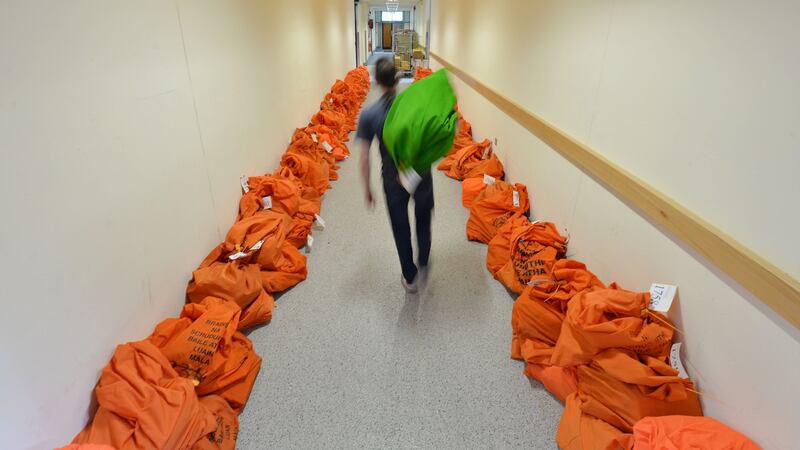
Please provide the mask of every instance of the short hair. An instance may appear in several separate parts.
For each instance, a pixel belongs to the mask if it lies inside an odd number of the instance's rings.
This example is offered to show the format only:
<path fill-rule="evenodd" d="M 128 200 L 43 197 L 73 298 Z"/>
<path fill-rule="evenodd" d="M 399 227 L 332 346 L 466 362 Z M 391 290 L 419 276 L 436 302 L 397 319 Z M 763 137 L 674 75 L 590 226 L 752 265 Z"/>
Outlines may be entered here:
<path fill-rule="evenodd" d="M 382 57 L 377 62 L 375 66 L 375 77 L 378 84 L 386 88 L 393 88 L 397 83 L 397 71 L 391 59 L 387 57 Z"/>

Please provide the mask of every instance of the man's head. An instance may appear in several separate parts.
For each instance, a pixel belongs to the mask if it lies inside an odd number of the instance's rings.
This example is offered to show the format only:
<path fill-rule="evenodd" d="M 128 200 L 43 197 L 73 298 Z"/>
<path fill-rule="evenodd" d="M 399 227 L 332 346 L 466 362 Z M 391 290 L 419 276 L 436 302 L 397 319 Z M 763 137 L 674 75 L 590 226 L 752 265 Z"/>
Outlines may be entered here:
<path fill-rule="evenodd" d="M 391 59 L 385 57 L 378 60 L 375 67 L 375 76 L 377 83 L 385 89 L 389 90 L 394 88 L 397 83 L 397 72 Z"/>

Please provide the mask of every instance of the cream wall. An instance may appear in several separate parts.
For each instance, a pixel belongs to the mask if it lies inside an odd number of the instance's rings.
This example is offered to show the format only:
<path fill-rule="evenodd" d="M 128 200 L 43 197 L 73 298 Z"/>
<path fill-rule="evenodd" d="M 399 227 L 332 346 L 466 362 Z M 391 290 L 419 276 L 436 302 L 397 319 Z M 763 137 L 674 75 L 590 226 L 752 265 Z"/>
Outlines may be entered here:
<path fill-rule="evenodd" d="M 226 232 L 236 213 L 240 174 L 258 174 L 275 167 L 295 127 L 305 125 L 329 86 L 354 65 L 352 1 L 312 0 L 300 2 L 151 0 L 133 2 L 90 0 L 63 1 L 5 1 L 0 8 L 0 202 L 3 214 L 0 272 L 5 323 L 0 330 L 3 369 L 0 378 L 3 418 L 0 428 L 0 449 L 48 449 L 67 443 L 86 421 L 92 388 L 117 343 L 144 338 L 159 320 L 178 313 L 191 271 Z"/>
<path fill-rule="evenodd" d="M 486 84 L 571 134 L 724 230 L 795 277 L 800 277 L 800 241 L 795 230 L 800 214 L 800 203 L 793 198 L 800 189 L 797 125 L 800 121 L 800 92 L 796 78 L 800 66 L 795 43 L 800 41 L 800 5 L 791 1 L 748 2 L 740 1 L 673 2 L 523 1 L 434 0 L 431 50 Z M 629 289 L 646 290 L 653 281 L 679 285 L 679 301 L 670 313 L 686 334 L 685 361 L 703 393 L 705 412 L 726 422 L 754 438 L 766 448 L 796 448 L 800 418 L 800 386 L 790 381 L 800 373 L 800 333 L 742 289 L 629 208 L 458 80 L 461 110 L 473 124 L 477 137 L 496 137 L 510 179 L 527 184 L 532 195 L 534 217 L 555 222 L 571 234 L 570 257 L 582 260 L 606 282 L 617 280 Z"/>

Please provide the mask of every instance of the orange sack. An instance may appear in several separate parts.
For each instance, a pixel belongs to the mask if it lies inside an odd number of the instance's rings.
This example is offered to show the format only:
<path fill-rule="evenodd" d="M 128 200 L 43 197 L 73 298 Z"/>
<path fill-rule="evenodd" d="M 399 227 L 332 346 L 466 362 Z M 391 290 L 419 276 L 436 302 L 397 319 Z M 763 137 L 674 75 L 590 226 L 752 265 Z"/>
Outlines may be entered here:
<path fill-rule="evenodd" d="M 471 136 L 457 134 L 454 140 L 454 145 L 452 149 L 440 163 L 436 168 L 447 173 L 455 161 L 456 152 L 457 153 L 464 148 L 478 144 Z"/>
<path fill-rule="evenodd" d="M 556 433 L 556 442 L 561 450 L 629 450 L 633 448 L 633 436 L 625 433 L 601 420 L 586 414 L 581 410 L 584 403 L 581 395 L 576 393 L 571 395 L 567 398 L 564 411 Z"/>
<path fill-rule="evenodd" d="M 210 266 L 214 261 L 227 262 L 234 260 L 238 260 L 244 263 L 258 263 L 260 267 L 266 266 L 271 268 L 280 264 L 282 260 L 281 250 L 287 236 L 294 225 L 290 217 L 285 214 L 269 210 L 262 210 L 251 216 L 235 222 L 229 230 L 224 242 L 210 252 L 202 262 L 200 268 Z"/>
<path fill-rule="evenodd" d="M 244 334 L 237 332 L 232 336 L 232 345 L 220 377 L 201 384 L 196 389 L 197 395 L 204 396 L 215 394 L 226 400 L 234 412 L 238 415 L 245 407 L 260 369 L 262 360 L 255 352 L 250 341 Z"/>
<path fill-rule="evenodd" d="M 119 449 L 188 449 L 203 436 L 214 430 L 215 426 L 214 416 L 199 402 L 192 382 L 178 374 L 158 348 L 148 341 L 140 341 L 117 346 L 110 362 L 103 370 L 95 392 L 99 407 L 91 423 L 74 438 L 73 444 L 104 444 Z"/>
<path fill-rule="evenodd" d="M 451 170 L 457 174 L 457 178 L 462 180 L 466 178 L 487 175 L 500 179 L 504 178 L 504 167 L 494 152 L 490 152 L 485 158 L 472 164 L 466 165 L 459 165 L 457 160 L 456 162 Z"/>
<path fill-rule="evenodd" d="M 355 101 L 349 95 L 349 89 L 342 81 L 336 81 L 343 84 L 348 92 L 329 92 L 320 104 L 320 111 L 329 110 L 339 112 L 344 118 L 344 125 L 348 131 L 352 131 L 354 128 L 354 118 L 351 112 L 355 106 Z"/>
<path fill-rule="evenodd" d="M 569 301 L 579 292 L 589 289 L 605 289 L 603 284 L 582 262 L 566 259 L 562 259 L 555 262 L 552 267 L 552 280 L 527 286 L 516 301 L 512 309 L 512 325 L 513 339 L 536 339 L 548 344 L 554 346 L 559 337 Z"/>
<path fill-rule="evenodd" d="M 671 415 L 701 416 L 703 411 L 691 380 L 679 378 L 677 370 L 662 360 L 647 356 L 640 356 L 631 350 L 609 349 L 596 356 L 590 364 L 576 367 L 579 392 L 585 396 L 585 401 L 582 407 L 583 412 L 598 418 L 625 432 L 632 432 L 635 424 L 644 417 Z"/>
<path fill-rule="evenodd" d="M 301 248 L 306 245 L 307 239 L 310 234 L 313 224 L 320 211 L 318 204 L 305 199 L 301 199 L 298 212 L 294 215 L 293 220 L 294 226 L 292 230 L 287 236 L 287 241 L 297 248 Z"/>
<path fill-rule="evenodd" d="M 254 263 L 260 267 L 263 286 L 268 293 L 280 292 L 295 285 L 307 277 L 306 259 L 292 242 L 287 240 L 287 236 L 292 236 L 294 222 L 285 214 L 263 209 L 252 216 L 235 223 L 228 232 L 225 242 L 212 251 L 200 266 L 205 267 L 216 261 L 228 261 L 232 258 L 238 257 L 241 262 Z"/>
<path fill-rule="evenodd" d="M 237 260 L 225 263 L 221 262 L 215 262 L 207 266 L 194 271 L 193 277 L 187 288 L 187 300 L 194 303 L 198 303 L 210 296 L 234 302 L 242 308 L 246 307 L 256 299 L 263 292 L 258 265 L 244 264 Z"/>
<path fill-rule="evenodd" d="M 351 155 L 347 146 L 338 139 L 331 133 L 319 133 L 318 136 L 319 143 L 325 151 L 331 154 L 335 161 L 342 161 Z"/>
<path fill-rule="evenodd" d="M 263 325 L 271 321 L 274 307 L 274 299 L 272 295 L 269 294 L 260 296 L 253 302 L 245 308 L 243 308 L 237 330 L 243 331 L 255 326 Z"/>
<path fill-rule="evenodd" d="M 570 367 L 565 368 L 551 365 L 553 348 L 559 336 L 568 302 L 576 293 L 586 289 L 604 288 L 603 284 L 581 262 L 570 260 L 559 260 L 554 263 L 552 271 L 553 281 L 527 286 L 514 304 L 512 311 L 512 358 L 526 361 L 525 375 L 539 381 L 558 398 L 563 401 L 571 394 L 577 391 L 577 377 L 574 368 Z"/>
<path fill-rule="evenodd" d="M 472 206 L 474 200 L 488 185 L 486 182 L 485 177 L 479 177 L 465 178 L 462 183 L 462 205 L 469 210 Z"/>
<path fill-rule="evenodd" d="M 537 380 L 551 393 L 562 402 L 565 402 L 568 397 L 578 391 L 577 376 L 576 372 L 574 368 L 564 368 L 547 364 L 528 363 L 523 373 L 528 377 Z"/>
<path fill-rule="evenodd" d="M 301 179 L 294 175 L 292 171 L 286 167 L 280 167 L 273 175 L 273 176 L 285 179 L 290 181 L 297 186 L 300 193 L 301 199 L 314 203 L 313 204 L 318 211 L 321 207 L 321 194 L 314 188 L 304 183 Z M 302 207 L 302 201 L 301 203 L 301 209 Z"/>
<path fill-rule="evenodd" d="M 414 81 L 417 81 L 426 77 L 432 74 L 434 70 L 427 68 L 421 67 L 417 66 L 419 67 L 416 67 Z"/>
<path fill-rule="evenodd" d="M 459 180 L 466 178 L 480 176 L 487 174 L 497 178 L 503 178 L 504 173 L 502 165 L 493 152 L 491 142 L 487 139 L 479 143 L 474 143 L 465 147 L 448 157 L 452 162 L 449 169 L 445 174 L 449 177 Z"/>
<path fill-rule="evenodd" d="M 218 299 L 208 298 L 199 304 L 204 311 L 198 311 L 193 303 L 185 305 L 180 317 L 165 319 L 157 325 L 148 340 L 158 347 L 181 376 L 194 382 L 197 387 L 207 379 L 219 376 L 225 358 L 224 354 L 218 353 L 219 349 L 229 346 L 237 327 L 241 310 L 235 303 Z"/>
<path fill-rule="evenodd" d="M 463 116 L 459 112 L 458 133 L 461 136 L 472 138 L 473 136 L 471 123 L 464 119 Z"/>
<path fill-rule="evenodd" d="M 460 112 L 458 112 L 458 120 L 457 129 L 456 140 L 454 144 L 454 152 L 474 143 L 473 139 L 472 124 L 466 120 Z"/>
<path fill-rule="evenodd" d="M 566 251 L 567 239 L 559 234 L 554 224 L 547 222 L 530 222 L 523 216 L 515 216 L 499 229 L 495 237 L 490 241 L 487 256 L 487 268 L 494 277 L 513 292 L 520 293 L 530 283 L 550 281 L 552 268 L 557 259 L 563 258 Z"/>
<path fill-rule="evenodd" d="M 325 97 L 323 101 L 320 105 L 320 110 L 333 110 L 338 111 L 344 115 L 346 119 L 345 121 L 350 130 L 354 129 L 354 121 L 355 113 L 358 109 L 359 97 L 347 82 L 341 80 L 337 80 L 332 87 L 329 93 Z"/>
<path fill-rule="evenodd" d="M 235 302 L 242 310 L 242 314 L 238 329 L 242 330 L 249 327 L 266 323 L 271 320 L 274 301 L 271 295 L 264 290 L 260 269 L 257 264 L 247 264 L 238 260 L 227 262 L 215 262 L 208 266 L 197 269 L 193 274 L 193 278 L 187 288 L 187 301 L 194 303 L 201 303 L 207 296 Z"/>
<path fill-rule="evenodd" d="M 270 175 L 264 175 L 266 176 L 248 177 L 248 185 L 250 190 L 241 197 L 237 220 L 252 216 L 257 212 L 267 208 L 275 211 L 284 213 L 291 217 L 297 213 L 299 207 L 300 195 L 300 189 L 291 181 L 281 177 L 277 177 Z M 267 201 L 271 204 L 264 205 L 264 197 L 270 197 Z"/>
<path fill-rule="evenodd" d="M 292 141 L 286 153 L 304 154 L 322 166 L 323 170 L 327 169 L 328 180 L 334 180 L 338 179 L 336 159 L 334 156 L 334 148 L 326 146 L 324 142 L 340 142 L 339 140 L 323 139 L 324 136 L 331 136 L 326 133 L 312 130 L 325 129 L 325 126 L 317 125 L 295 130 Z"/>
<path fill-rule="evenodd" d="M 742 434 L 712 418 L 707 417 L 663 416 L 661 417 L 648 417 L 641 420 L 634 426 L 634 450 L 662 450 L 685 449 L 725 450 L 759 450 L 759 446 Z"/>
<path fill-rule="evenodd" d="M 648 311 L 649 293 L 645 292 L 638 293 L 620 289 L 614 283 L 607 289 L 599 289 L 581 292 L 574 296 L 569 304 L 560 335 L 553 354 L 552 364 L 564 367 L 589 363 L 595 355 L 606 349 L 612 348 L 631 349 L 641 354 L 663 358 L 668 355 L 672 343 L 673 329 L 667 318 L 662 314 Z"/>
<path fill-rule="evenodd" d="M 475 197 L 466 226 L 466 235 L 469 240 L 483 242 L 488 244 L 495 236 L 500 228 L 513 216 L 524 216 L 531 209 L 526 186 L 519 184 L 511 185 L 498 179 L 494 184 L 489 185 Z"/>
<path fill-rule="evenodd" d="M 314 115 L 311 119 L 310 125 L 325 125 L 336 132 L 339 139 L 345 140 L 349 132 L 350 131 L 346 125 L 346 119 L 343 114 L 335 111 L 327 110 L 323 110 Z"/>
<path fill-rule="evenodd" d="M 491 143 L 487 138 L 481 142 L 474 142 L 471 134 L 459 132 L 455 136 L 453 148 L 450 151 L 442 160 L 437 167 L 438 170 L 445 172 L 446 175 L 452 178 L 456 178 L 456 174 L 458 170 L 454 168 L 460 159 L 462 164 L 468 164 L 480 161 L 483 155 L 491 148 Z"/>
<path fill-rule="evenodd" d="M 184 308 L 179 319 L 167 319 L 158 324 L 148 340 L 158 347 L 179 374 L 195 383 L 198 395 L 217 394 L 224 398 L 235 411 L 239 412 L 244 408 L 253 384 L 260 368 L 261 358 L 256 355 L 248 338 L 236 330 L 239 324 L 240 310 L 235 303 L 213 298 L 208 298 L 199 304 L 189 303 Z"/>
<path fill-rule="evenodd" d="M 200 397 L 200 403 L 208 409 L 215 417 L 216 429 L 203 437 L 192 446 L 192 450 L 235 450 L 239 429 L 238 417 L 226 400 L 219 396 L 213 395 Z"/>
<path fill-rule="evenodd" d="M 319 144 L 325 151 L 324 158 L 328 161 L 332 160 L 333 164 L 333 170 L 335 171 L 340 168 L 336 163 L 347 159 L 350 155 L 349 149 L 345 143 L 338 139 L 332 134 L 323 133 L 319 135 Z"/>
<path fill-rule="evenodd" d="M 300 130 L 308 134 L 312 141 L 316 138 L 318 144 L 317 149 L 321 146 L 324 151 L 325 147 L 323 142 L 327 141 L 335 147 L 339 147 L 340 146 L 347 150 L 346 141 L 339 138 L 339 134 L 337 130 L 332 129 L 325 125 L 318 124 L 316 125 L 310 125 Z"/>
<path fill-rule="evenodd" d="M 313 188 L 321 195 L 325 193 L 330 187 L 329 167 L 312 159 L 307 152 L 299 151 L 295 148 L 290 148 L 283 156 L 280 162 L 281 167 L 285 167 L 294 175 L 302 181 L 305 185 Z"/>
<path fill-rule="evenodd" d="M 280 248 L 280 258 L 277 263 L 269 265 L 259 257 L 259 264 L 262 264 L 262 270 L 261 275 L 264 288 L 271 293 L 284 291 L 306 279 L 308 274 L 306 257 L 291 243 L 287 241 Z"/>

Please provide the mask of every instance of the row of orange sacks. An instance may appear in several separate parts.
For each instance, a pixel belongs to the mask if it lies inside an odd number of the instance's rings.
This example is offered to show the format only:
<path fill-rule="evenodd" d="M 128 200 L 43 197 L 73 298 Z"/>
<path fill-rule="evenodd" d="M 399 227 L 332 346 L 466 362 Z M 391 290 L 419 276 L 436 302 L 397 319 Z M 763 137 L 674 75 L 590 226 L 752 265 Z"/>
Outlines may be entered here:
<path fill-rule="evenodd" d="M 614 283 L 607 286 L 581 262 L 566 258 L 568 240 L 552 222 L 529 221 L 530 201 L 526 186 L 504 182 L 504 169 L 489 140 L 474 142 L 471 125 L 459 114 L 459 125 L 454 147 L 437 167 L 448 176 L 462 182 L 462 204 L 471 211 L 466 226 L 467 239 L 488 244 L 486 267 L 497 280 L 518 295 L 512 310 L 512 358 L 525 361 L 525 375 L 539 381 L 566 406 L 557 431 L 556 440 L 560 448 L 574 450 L 601 449 L 629 449 L 722 448 L 753 449 L 759 448 L 743 435 L 710 418 L 702 417 L 701 404 L 692 382 L 681 377 L 668 361 L 675 329 L 666 315 L 649 310 L 649 293 L 624 290 Z M 416 75 L 418 79 L 427 75 L 423 72 Z"/>
<path fill-rule="evenodd" d="M 238 415 L 245 406 L 261 366 L 261 360 L 243 330 L 270 322 L 273 309 L 273 294 L 290 288 L 307 277 L 306 258 L 299 249 L 311 246 L 310 237 L 314 225 L 325 226 L 320 216 L 321 198 L 337 177 L 338 163 L 350 155 L 346 145 L 361 106 L 370 88 L 369 71 L 363 65 L 348 73 L 344 80 L 336 81 L 307 126 L 296 130 L 276 172 L 249 178 L 242 184 L 243 192 L 236 221 L 221 244 L 211 251 L 194 272 L 186 291 L 186 303 L 179 317 L 162 320 L 147 339 L 118 346 L 110 362 L 103 370 L 95 392 L 99 406 L 92 420 L 67 449 L 235 449 L 238 432 Z"/>

